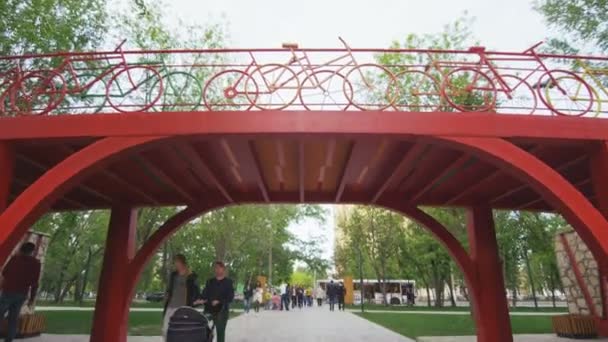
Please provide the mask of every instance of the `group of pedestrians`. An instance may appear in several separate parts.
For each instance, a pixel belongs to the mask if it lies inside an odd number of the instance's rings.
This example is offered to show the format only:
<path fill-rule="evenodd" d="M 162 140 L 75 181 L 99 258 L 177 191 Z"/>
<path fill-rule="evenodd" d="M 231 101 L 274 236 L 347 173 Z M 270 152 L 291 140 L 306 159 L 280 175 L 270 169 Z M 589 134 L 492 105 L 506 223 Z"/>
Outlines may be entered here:
<path fill-rule="evenodd" d="M 338 303 L 338 310 L 345 310 L 345 302 L 346 290 L 343 283 L 335 284 L 332 279 L 325 289 L 320 285 L 315 289 L 305 289 L 300 286 L 291 286 L 289 283 L 282 285 L 280 292 L 281 292 L 280 301 L 281 303 L 280 310 L 288 311 L 295 308 L 312 307 L 313 305 L 314 299 L 316 299 L 318 307 L 321 307 L 326 299 L 328 299 L 330 311 L 335 311 L 335 304 Z"/>
<path fill-rule="evenodd" d="M 261 307 L 264 303 L 264 289 L 259 281 L 254 286 L 250 280 L 245 286 L 243 291 L 244 305 L 244 312 L 248 314 L 253 306 L 254 312 L 258 313 Z M 268 302 L 272 297 L 267 297 Z"/>

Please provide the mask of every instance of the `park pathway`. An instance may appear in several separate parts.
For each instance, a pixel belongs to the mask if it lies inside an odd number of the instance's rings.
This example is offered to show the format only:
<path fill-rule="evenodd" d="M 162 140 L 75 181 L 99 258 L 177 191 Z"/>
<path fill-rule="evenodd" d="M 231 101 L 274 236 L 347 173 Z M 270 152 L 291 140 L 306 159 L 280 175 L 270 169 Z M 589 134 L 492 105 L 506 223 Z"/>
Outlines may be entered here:
<path fill-rule="evenodd" d="M 242 314 L 228 322 L 227 341 L 232 342 L 339 342 L 343 341 L 354 342 L 372 341 L 391 342 L 414 342 L 407 338 L 357 316 L 350 312 L 330 312 L 327 306 L 320 308 L 316 307 L 292 310 L 288 312 L 280 311 L 263 311 L 256 313 Z M 39 338 L 29 340 L 29 342 L 88 342 L 88 338 L 84 336 L 47 335 Z M 159 337 L 130 337 L 128 342 L 162 342 Z"/>

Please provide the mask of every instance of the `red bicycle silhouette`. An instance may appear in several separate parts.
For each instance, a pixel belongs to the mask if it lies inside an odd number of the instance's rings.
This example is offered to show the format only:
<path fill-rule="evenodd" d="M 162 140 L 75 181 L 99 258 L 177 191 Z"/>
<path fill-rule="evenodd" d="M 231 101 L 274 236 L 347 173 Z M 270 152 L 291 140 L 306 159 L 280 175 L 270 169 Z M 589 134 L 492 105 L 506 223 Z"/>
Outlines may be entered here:
<path fill-rule="evenodd" d="M 65 100 L 71 113 L 95 113 L 105 106 L 106 102 L 115 110 L 119 112 L 134 112 L 145 111 L 152 107 L 161 97 L 163 90 L 162 78 L 154 67 L 146 65 L 129 65 L 121 48 L 127 40 L 123 40 L 112 53 L 108 53 L 77 55 L 66 54 L 58 67 L 54 69 L 33 71 L 25 74 L 17 72 L 21 76 L 15 77 L 0 98 L 0 112 L 11 113 L 18 115 L 41 115 L 49 113 L 58 107 Z M 109 65 L 100 72 L 95 73 L 90 68 L 84 73 L 74 67 L 74 63 L 93 64 L 99 61 L 110 61 L 118 58 L 118 63 Z M 112 75 L 106 84 L 104 79 Z M 155 94 L 154 98 L 148 95 Z"/>
<path fill-rule="evenodd" d="M 299 98 L 302 106 L 308 110 L 329 108 L 337 110 L 347 110 L 351 105 L 362 110 L 382 110 L 391 106 L 394 100 L 389 94 L 388 86 L 393 78 L 392 72 L 380 65 L 368 63 L 358 64 L 350 47 L 343 39 L 339 37 L 347 52 L 324 63 L 315 65 L 304 50 L 298 57 L 296 44 L 284 44 L 283 47 L 289 49 L 292 55 L 286 64 L 273 63 L 260 65 L 252 52 L 248 52 L 252 60 L 245 70 L 231 69 L 222 71 L 215 75 L 207 82 L 203 91 L 203 100 L 206 107 L 210 110 L 248 110 L 254 107 L 269 110 L 277 110 L 289 107 Z M 381 93 L 385 100 L 381 103 L 377 97 L 370 101 L 371 94 L 375 96 Z M 298 72 L 293 71 L 295 67 L 299 68 Z"/>
<path fill-rule="evenodd" d="M 553 112 L 559 115 L 583 116 L 592 108 L 593 96 L 591 88 L 583 79 L 571 71 L 556 69 L 549 69 L 534 49 L 544 42 L 540 42 L 526 50 L 521 54 L 531 56 L 531 61 L 535 61 L 539 65 L 523 78 L 515 75 L 502 75 L 492 63 L 493 59 L 487 56 L 484 47 L 473 47 L 468 50 L 477 54 L 481 60 L 474 66 L 462 66 L 454 69 L 445 75 L 441 90 L 446 101 L 454 108 L 460 111 L 493 111 L 499 101 L 501 108 L 514 109 L 515 113 L 522 114 L 522 109 L 527 108 L 528 114 L 532 114 L 537 106 L 536 92 L 545 106 Z M 543 72 L 533 87 L 526 81 L 539 72 Z M 580 96 L 581 89 L 585 92 L 584 96 Z M 483 71 L 486 67 L 488 72 Z"/>

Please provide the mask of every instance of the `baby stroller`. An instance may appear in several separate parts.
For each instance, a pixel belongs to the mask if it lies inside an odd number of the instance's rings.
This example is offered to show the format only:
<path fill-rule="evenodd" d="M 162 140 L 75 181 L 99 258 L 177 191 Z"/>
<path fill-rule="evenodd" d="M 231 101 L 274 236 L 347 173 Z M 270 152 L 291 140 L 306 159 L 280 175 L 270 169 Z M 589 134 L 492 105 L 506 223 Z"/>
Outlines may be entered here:
<path fill-rule="evenodd" d="M 209 323 L 211 322 L 210 318 L 191 307 L 181 307 L 171 316 L 167 332 L 167 338 L 166 342 L 212 342 L 213 340 L 214 323 Z"/>

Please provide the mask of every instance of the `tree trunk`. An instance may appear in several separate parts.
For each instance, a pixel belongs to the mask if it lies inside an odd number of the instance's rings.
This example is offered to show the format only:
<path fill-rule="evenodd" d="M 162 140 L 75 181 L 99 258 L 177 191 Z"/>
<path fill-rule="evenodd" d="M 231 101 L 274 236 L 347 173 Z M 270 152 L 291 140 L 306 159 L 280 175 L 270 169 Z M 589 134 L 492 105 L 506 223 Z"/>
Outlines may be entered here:
<path fill-rule="evenodd" d="M 160 272 L 161 274 L 161 281 L 163 285 L 163 288 L 167 288 L 168 274 L 169 274 L 167 262 L 168 260 L 168 244 L 166 241 L 164 244 L 163 242 L 162 253 L 162 260 Z"/>
<path fill-rule="evenodd" d="M 538 309 L 538 300 L 537 300 L 535 284 L 532 274 L 532 272 L 530 264 L 527 250 L 523 251 L 523 255 L 525 262 L 526 267 L 529 281 L 531 288 L 535 308 Z"/>
<path fill-rule="evenodd" d="M 553 308 L 556 308 L 556 300 L 555 289 L 555 280 L 552 273 L 551 273 L 549 277 L 551 289 L 552 304 Z"/>
<path fill-rule="evenodd" d="M 93 255 L 91 248 L 89 248 L 83 276 L 80 290 L 79 301 L 79 305 L 82 306 L 88 284 L 88 279 L 90 271 Z"/>
<path fill-rule="evenodd" d="M 517 298 L 518 292 L 517 286 L 513 286 L 512 289 L 512 307 L 516 308 L 515 307 L 517 306 Z"/>
<path fill-rule="evenodd" d="M 457 307 L 454 293 L 452 280 L 450 275 L 447 283 L 450 295 L 451 306 L 453 307 Z"/>
<path fill-rule="evenodd" d="M 430 307 L 431 307 L 431 300 L 430 289 L 428 283 L 425 284 L 425 285 L 427 296 L 427 306 Z"/>

